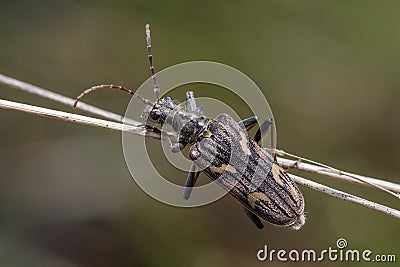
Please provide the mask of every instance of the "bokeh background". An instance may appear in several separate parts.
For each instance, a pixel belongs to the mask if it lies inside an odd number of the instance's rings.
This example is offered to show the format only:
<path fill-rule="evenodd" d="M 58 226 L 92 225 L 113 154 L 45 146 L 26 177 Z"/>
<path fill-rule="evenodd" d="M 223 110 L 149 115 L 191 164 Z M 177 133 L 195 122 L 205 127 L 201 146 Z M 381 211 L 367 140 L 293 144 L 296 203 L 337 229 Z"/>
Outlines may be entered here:
<path fill-rule="evenodd" d="M 400 1 L 259 1 L 248 3 L 241 1 L 90 1 L 86 0 L 62 1 L 0 0 L 0 73 L 73 97 L 91 85 L 105 83 L 121 84 L 135 88 L 149 77 L 144 35 L 144 23 L 152 24 L 153 53 L 157 70 L 190 60 L 210 60 L 233 66 L 250 76 L 264 92 L 273 110 L 277 124 L 279 148 L 350 171 L 399 183 L 400 125 L 400 52 Z M 205 207 L 188 209 L 172 207 L 156 201 L 142 192 L 129 175 L 123 156 L 120 133 L 43 118 L 12 111 L 0 110 L 0 266 L 13 266 L 277 266 L 314 265 L 309 263 L 258 262 L 256 252 L 266 244 L 271 249 L 324 249 L 334 247 L 338 237 L 346 238 L 351 249 L 369 249 L 376 253 L 396 254 L 399 262 L 399 220 L 377 212 L 301 187 L 306 200 L 307 222 L 300 232 L 268 225 L 260 232 L 248 220 L 237 203 L 229 196 Z M 397 208 L 400 203 L 385 193 L 305 174 L 307 177 Z M 121 93 L 104 91 L 87 98 L 86 102 L 123 114 L 130 98 Z M 0 85 L 0 98 L 68 111 L 73 109 Z M 347 266 L 347 263 L 325 261 L 318 266 Z M 186 176 L 177 171 L 175 178 L 184 181 Z M 356 266 L 374 266 L 374 263 L 361 262 Z M 214 90 L 214 97 L 225 97 Z M 160 169 L 169 167 L 161 162 Z"/>

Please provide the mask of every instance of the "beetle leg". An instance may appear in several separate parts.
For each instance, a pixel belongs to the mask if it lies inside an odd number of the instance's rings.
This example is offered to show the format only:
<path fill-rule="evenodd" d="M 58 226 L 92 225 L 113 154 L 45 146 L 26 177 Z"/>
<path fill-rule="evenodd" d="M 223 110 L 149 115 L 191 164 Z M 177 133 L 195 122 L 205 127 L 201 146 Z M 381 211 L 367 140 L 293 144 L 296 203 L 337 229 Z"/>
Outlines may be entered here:
<path fill-rule="evenodd" d="M 178 142 L 178 143 L 173 144 L 171 147 L 172 152 L 175 153 L 180 152 L 185 146 L 185 144 L 183 143 Z"/>
<path fill-rule="evenodd" d="M 262 229 L 264 226 L 262 222 L 259 217 L 246 208 L 244 208 L 244 210 L 246 214 L 249 218 L 255 225 L 258 229 Z"/>
<path fill-rule="evenodd" d="M 196 101 L 195 100 L 193 91 L 187 91 L 186 94 L 186 109 L 191 112 L 195 112 L 197 109 Z"/>
<path fill-rule="evenodd" d="M 246 131 L 248 131 L 252 129 L 258 122 L 258 120 L 257 116 L 254 116 L 243 120 L 238 123 L 241 124 L 246 128 Z"/>
<path fill-rule="evenodd" d="M 274 122 L 272 118 L 267 118 L 261 125 L 259 129 L 257 131 L 254 137 L 254 140 L 259 144 L 262 139 L 268 132 L 271 127 L 271 138 L 270 140 L 271 144 L 270 144 L 272 149 L 275 149 L 274 138 Z M 276 163 L 276 155 L 273 151 L 272 154 L 271 152 L 273 158 Z"/>
<path fill-rule="evenodd" d="M 261 125 L 259 129 L 257 131 L 254 137 L 254 140 L 258 143 L 260 142 L 263 137 L 267 134 L 270 128 L 273 123 L 273 119 L 271 118 L 267 118 Z"/>
<path fill-rule="evenodd" d="M 261 125 L 259 129 L 257 131 L 254 137 L 254 139 L 258 144 L 267 132 L 268 134 L 269 129 L 273 123 L 273 119 L 271 118 L 267 118 Z M 238 123 L 244 125 L 244 126 L 246 129 L 246 131 L 248 131 L 254 127 L 258 122 L 258 120 L 257 116 L 253 116 L 253 117 L 248 118 L 241 121 Z"/>
<path fill-rule="evenodd" d="M 175 142 L 171 139 L 172 138 L 168 136 L 165 138 L 167 142 L 170 147 L 171 151 L 174 153 L 180 152 L 186 145 L 186 144 L 179 142 Z"/>
<path fill-rule="evenodd" d="M 196 171 L 196 166 L 193 162 L 192 164 L 185 184 L 185 187 L 183 193 L 183 198 L 187 200 L 188 198 L 189 200 L 190 195 L 200 173 L 199 171 Z"/>

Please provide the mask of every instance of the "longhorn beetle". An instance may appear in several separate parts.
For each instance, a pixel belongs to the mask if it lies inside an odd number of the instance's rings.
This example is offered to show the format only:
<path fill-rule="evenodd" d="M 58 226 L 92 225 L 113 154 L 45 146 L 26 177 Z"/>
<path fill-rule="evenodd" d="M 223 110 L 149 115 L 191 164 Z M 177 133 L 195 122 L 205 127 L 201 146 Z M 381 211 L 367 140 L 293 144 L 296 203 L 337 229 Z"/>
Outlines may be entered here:
<path fill-rule="evenodd" d="M 224 188 L 244 206 L 247 215 L 259 229 L 263 228 L 263 224 L 260 218 L 276 225 L 289 227 L 297 230 L 305 223 L 304 208 L 304 199 L 298 187 L 288 175 L 277 163 L 275 157 L 259 146 L 262 137 L 273 125 L 272 119 L 268 119 L 263 122 L 252 139 L 247 132 L 259 122 L 256 116 L 237 122 L 227 114 L 220 114 L 214 119 L 203 116 L 201 108 L 197 108 L 193 92 L 186 92 L 186 107 L 179 106 L 178 102 L 169 97 L 159 98 L 159 91 L 151 51 L 151 45 L 150 28 L 148 23 L 145 27 L 148 57 L 154 88 L 155 102 L 145 99 L 134 92 L 121 86 L 113 85 L 100 85 L 92 87 L 86 90 L 77 97 L 73 107 L 75 107 L 82 97 L 98 89 L 111 88 L 120 90 L 129 93 L 148 106 L 145 112 L 146 126 L 159 131 L 164 124 L 170 125 L 177 136 L 168 138 L 172 151 L 177 152 L 190 144 L 189 157 L 193 161 L 186 182 L 183 197 L 188 199 L 201 171 Z"/>

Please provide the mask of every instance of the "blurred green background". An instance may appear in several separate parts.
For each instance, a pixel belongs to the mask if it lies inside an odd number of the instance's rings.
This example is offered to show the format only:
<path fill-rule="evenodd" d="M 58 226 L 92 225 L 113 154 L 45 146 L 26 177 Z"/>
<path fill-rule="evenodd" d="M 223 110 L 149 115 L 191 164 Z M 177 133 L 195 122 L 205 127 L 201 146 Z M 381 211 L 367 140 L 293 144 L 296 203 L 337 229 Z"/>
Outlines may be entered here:
<path fill-rule="evenodd" d="M 8 1 L 0 0 L 0 73 L 73 97 L 92 84 L 115 83 L 135 88 L 149 77 L 144 34 L 144 23 L 151 23 L 155 66 L 159 70 L 181 62 L 196 60 L 210 60 L 233 66 L 251 77 L 264 92 L 273 110 L 277 124 L 279 148 L 350 171 L 399 183 L 400 125 L 400 52 L 400 1 L 260 1 L 248 3 L 244 1 L 90 1 L 86 0 L 66 1 Z M 0 109 L 0 266 L 277 266 L 314 265 L 310 263 L 258 262 L 255 254 L 266 244 L 271 249 L 324 249 L 335 246 L 337 238 L 346 238 L 351 249 L 369 249 L 376 253 L 396 254 L 399 262 L 399 220 L 377 212 L 301 187 L 306 201 L 307 222 L 300 232 L 268 225 L 260 232 L 248 220 L 237 203 L 229 195 L 205 207 L 189 209 L 167 206 L 145 195 L 131 178 L 124 161 L 120 133 L 87 127 Z M 309 175 L 304 176 L 388 205 L 399 208 L 398 202 L 385 193 Z M 121 93 L 105 91 L 86 98 L 86 102 L 123 114 L 130 98 Z M 72 109 L 1 85 L 0 98 L 69 111 Z M 347 266 L 347 263 L 325 261 L 318 266 Z M 374 263 L 361 262 L 356 266 L 374 266 Z"/>

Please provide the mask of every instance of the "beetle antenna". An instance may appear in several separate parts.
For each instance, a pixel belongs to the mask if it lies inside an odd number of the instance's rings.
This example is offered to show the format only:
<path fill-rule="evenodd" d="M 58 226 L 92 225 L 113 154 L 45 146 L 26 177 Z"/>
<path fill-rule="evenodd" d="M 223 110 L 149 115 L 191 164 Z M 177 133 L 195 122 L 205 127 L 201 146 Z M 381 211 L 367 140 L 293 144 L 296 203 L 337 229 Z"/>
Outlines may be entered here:
<path fill-rule="evenodd" d="M 73 106 L 75 108 L 80 100 L 86 95 L 94 91 L 96 91 L 100 89 L 107 89 L 105 88 L 117 89 L 123 91 L 132 95 L 137 98 L 142 102 L 147 105 L 152 106 L 154 106 L 155 103 L 154 103 L 149 100 L 144 98 L 137 94 L 133 91 L 129 89 L 125 88 L 121 86 L 113 85 L 98 85 L 90 88 L 81 93 L 76 99 Z"/>
<path fill-rule="evenodd" d="M 148 24 L 145 25 L 146 38 L 147 46 L 147 50 L 150 67 L 154 87 L 153 87 L 156 100 L 160 99 L 159 98 L 159 94 L 160 90 L 158 86 L 156 77 L 155 70 L 153 63 L 153 57 L 151 53 L 151 42 L 150 29 L 150 25 Z"/>

